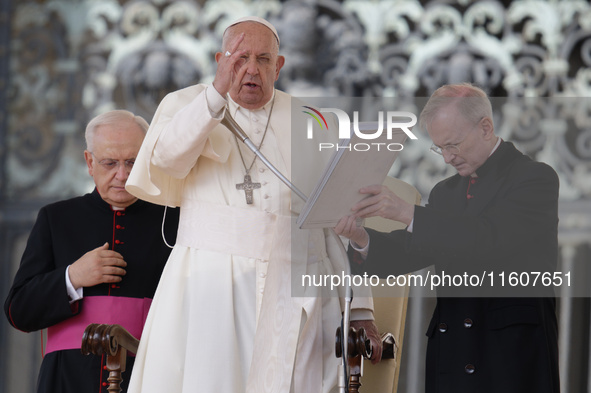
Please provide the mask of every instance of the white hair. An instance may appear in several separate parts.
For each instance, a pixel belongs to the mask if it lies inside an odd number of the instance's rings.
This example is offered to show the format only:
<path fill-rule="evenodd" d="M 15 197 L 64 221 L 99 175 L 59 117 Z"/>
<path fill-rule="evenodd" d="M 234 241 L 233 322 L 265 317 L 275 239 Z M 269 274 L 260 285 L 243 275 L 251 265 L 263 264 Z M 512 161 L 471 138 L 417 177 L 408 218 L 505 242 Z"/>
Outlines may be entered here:
<path fill-rule="evenodd" d="M 484 117 L 490 117 L 492 120 L 492 105 L 486 93 L 480 88 L 469 83 L 460 83 L 441 86 L 431 96 L 422 111 L 419 118 L 419 124 L 425 131 L 429 127 L 434 117 L 442 110 L 449 108 L 454 105 L 460 115 L 469 121 L 476 123 Z"/>
<path fill-rule="evenodd" d="M 86 147 L 88 151 L 92 152 L 94 147 L 93 143 L 96 130 L 99 126 L 117 124 L 122 122 L 131 121 L 138 125 L 144 132 L 144 134 L 148 131 L 149 125 L 143 117 L 136 115 L 129 111 L 125 110 L 113 110 L 99 115 L 93 118 L 88 124 L 85 131 Z"/>

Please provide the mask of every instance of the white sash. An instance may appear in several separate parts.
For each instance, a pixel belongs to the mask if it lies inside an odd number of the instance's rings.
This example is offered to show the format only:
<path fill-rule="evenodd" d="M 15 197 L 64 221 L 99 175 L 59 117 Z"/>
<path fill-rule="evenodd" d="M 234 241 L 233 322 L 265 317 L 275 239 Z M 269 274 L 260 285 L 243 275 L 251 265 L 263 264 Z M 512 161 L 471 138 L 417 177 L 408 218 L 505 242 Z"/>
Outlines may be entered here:
<path fill-rule="evenodd" d="M 182 201 L 177 239 L 177 244 L 193 248 L 218 252 L 263 260 L 268 260 L 271 252 L 277 218 L 275 214 L 256 210 L 201 202 L 186 199 Z"/>

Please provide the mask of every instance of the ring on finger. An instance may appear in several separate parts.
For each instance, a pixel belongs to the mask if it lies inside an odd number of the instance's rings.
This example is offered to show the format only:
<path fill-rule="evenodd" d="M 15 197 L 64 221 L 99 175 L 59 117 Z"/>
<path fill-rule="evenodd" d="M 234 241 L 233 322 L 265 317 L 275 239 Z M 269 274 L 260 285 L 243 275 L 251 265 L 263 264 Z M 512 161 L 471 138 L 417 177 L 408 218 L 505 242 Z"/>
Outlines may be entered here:
<path fill-rule="evenodd" d="M 226 51 L 224 55 L 227 57 L 231 56 L 231 53 L 228 51 Z"/>

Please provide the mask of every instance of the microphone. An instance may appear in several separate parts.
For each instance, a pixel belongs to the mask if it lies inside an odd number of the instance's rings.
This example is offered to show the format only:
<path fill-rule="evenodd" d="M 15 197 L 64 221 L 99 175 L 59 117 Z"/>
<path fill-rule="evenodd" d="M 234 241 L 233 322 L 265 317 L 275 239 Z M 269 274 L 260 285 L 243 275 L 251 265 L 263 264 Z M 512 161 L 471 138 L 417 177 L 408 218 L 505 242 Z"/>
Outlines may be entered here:
<path fill-rule="evenodd" d="M 229 129 L 237 138 L 241 140 L 241 142 L 246 143 L 245 141 L 249 138 L 241 128 L 232 117 L 229 112 L 229 110 L 225 110 L 224 116 L 221 123 Z"/>

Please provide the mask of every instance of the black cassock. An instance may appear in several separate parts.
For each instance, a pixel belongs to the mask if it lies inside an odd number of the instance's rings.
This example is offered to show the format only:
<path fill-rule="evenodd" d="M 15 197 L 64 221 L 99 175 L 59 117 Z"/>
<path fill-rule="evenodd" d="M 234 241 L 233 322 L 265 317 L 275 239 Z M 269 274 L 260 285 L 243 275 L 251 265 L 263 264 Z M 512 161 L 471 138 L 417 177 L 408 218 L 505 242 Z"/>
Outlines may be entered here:
<path fill-rule="evenodd" d="M 145 317 L 149 302 L 153 297 L 161 274 L 171 250 L 163 241 L 161 231 L 165 207 L 139 200 L 123 210 L 114 210 L 103 200 L 96 189 L 92 193 L 43 207 L 31 232 L 15 279 L 4 306 L 9 322 L 17 329 L 28 332 L 49 328 L 48 351 L 53 347 L 58 349 L 46 354 L 42 362 L 38 380 L 38 393 L 76 393 L 107 392 L 107 382 L 108 373 L 105 369 L 106 358 L 93 355 L 83 356 L 80 350 L 81 336 L 67 337 L 74 323 L 112 321 L 132 319 L 137 315 Z M 118 284 L 105 284 L 84 288 L 82 299 L 71 304 L 66 289 L 65 271 L 67 267 L 86 253 L 109 242 L 109 248 L 121 254 L 127 263 L 126 273 Z M 179 209 L 166 209 L 165 232 L 167 243 L 173 245 L 176 239 Z M 134 356 L 128 356 L 122 388 L 126 391 L 134 361 Z M 124 304 L 120 309 L 111 308 L 107 310 L 85 309 L 85 304 L 112 304 Z M 78 348 L 66 349 L 68 341 L 77 344 Z M 128 305 L 133 305 L 133 309 L 127 309 Z"/>
<path fill-rule="evenodd" d="M 508 288 L 509 273 L 554 272 L 557 264 L 558 178 L 554 170 L 546 164 L 533 161 L 519 152 L 511 143 L 501 142 L 499 147 L 477 171 L 477 180 L 456 175 L 436 184 L 425 207 L 416 207 L 412 233 L 400 230 L 385 234 L 370 230 L 369 251 L 365 262 L 350 248 L 353 271 L 359 274 L 365 272 L 382 276 L 412 272 L 433 264 L 437 278 L 472 276 L 484 277 L 484 286 L 472 288 L 476 281 L 464 286 L 458 279 L 446 288 L 437 288 L 437 305 L 427 332 L 428 342 L 426 365 L 426 393 L 476 392 L 481 393 L 555 393 L 559 392 L 557 322 L 553 292 L 539 284 L 536 291 L 526 291 L 521 288 Z M 505 287 L 501 286 L 501 274 L 505 274 Z"/>

